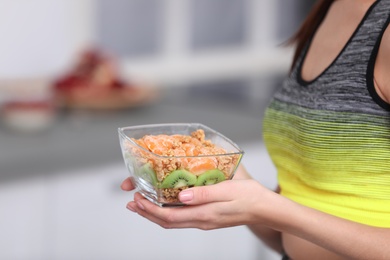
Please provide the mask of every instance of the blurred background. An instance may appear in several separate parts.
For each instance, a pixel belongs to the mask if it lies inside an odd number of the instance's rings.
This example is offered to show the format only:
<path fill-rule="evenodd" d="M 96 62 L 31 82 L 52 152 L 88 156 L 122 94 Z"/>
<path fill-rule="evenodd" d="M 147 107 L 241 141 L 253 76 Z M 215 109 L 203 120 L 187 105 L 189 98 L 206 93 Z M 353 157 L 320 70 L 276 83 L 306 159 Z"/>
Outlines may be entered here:
<path fill-rule="evenodd" d="M 30 1 L 0 0 L 0 240 L 0 259 L 183 259 L 271 259 L 280 259 L 278 255 L 268 250 L 244 226 L 206 232 L 197 230 L 165 230 L 128 211 L 125 206 L 134 194 L 120 191 L 119 185 L 128 175 L 121 156 L 117 132 L 118 127 L 142 124 L 180 122 L 198 122 L 210 126 L 236 142 L 246 152 L 242 161 L 254 177 L 271 189 L 276 185 L 275 171 L 262 143 L 262 118 L 265 107 L 288 72 L 293 50 L 282 45 L 298 27 L 314 2 L 310 0 L 38 0 Z"/>

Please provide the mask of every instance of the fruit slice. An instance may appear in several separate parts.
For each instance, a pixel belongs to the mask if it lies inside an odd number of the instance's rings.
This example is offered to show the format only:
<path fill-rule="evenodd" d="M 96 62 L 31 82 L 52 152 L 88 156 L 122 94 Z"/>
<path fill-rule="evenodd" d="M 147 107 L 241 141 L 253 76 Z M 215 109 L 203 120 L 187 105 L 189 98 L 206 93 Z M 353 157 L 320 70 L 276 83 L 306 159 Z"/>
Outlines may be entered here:
<path fill-rule="evenodd" d="M 217 167 L 217 160 L 213 157 L 200 157 L 198 158 L 194 158 L 190 159 L 190 160 L 187 167 L 189 171 L 197 175 L 198 175 L 203 172 L 214 169 Z"/>
<path fill-rule="evenodd" d="M 150 163 L 146 163 L 141 167 L 136 170 L 136 175 L 154 186 L 156 186 L 158 182 L 157 179 L 156 175 Z"/>
<path fill-rule="evenodd" d="M 217 169 L 212 169 L 214 170 L 209 170 L 205 172 L 198 176 L 197 182 L 196 182 L 195 186 L 203 186 L 215 184 L 220 182 L 226 180 L 226 178 L 223 172 Z"/>
<path fill-rule="evenodd" d="M 176 170 L 172 172 L 162 181 L 161 188 L 179 188 L 187 186 L 194 186 L 197 180 L 197 177 L 193 174 L 185 170 Z"/>

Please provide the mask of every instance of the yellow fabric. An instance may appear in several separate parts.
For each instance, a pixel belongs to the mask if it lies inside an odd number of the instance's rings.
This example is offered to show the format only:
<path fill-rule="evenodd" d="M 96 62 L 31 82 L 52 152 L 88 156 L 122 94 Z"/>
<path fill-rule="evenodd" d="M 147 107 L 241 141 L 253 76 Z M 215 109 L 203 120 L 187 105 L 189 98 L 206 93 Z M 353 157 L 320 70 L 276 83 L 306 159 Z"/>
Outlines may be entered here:
<path fill-rule="evenodd" d="M 274 101 L 267 110 L 264 121 L 264 140 L 269 153 L 278 171 L 278 179 L 283 195 L 299 203 L 333 215 L 357 222 L 380 227 L 390 227 L 390 130 L 388 118 L 363 115 L 357 115 L 353 113 L 328 112 L 320 110 L 314 110 L 282 104 Z"/>
<path fill-rule="evenodd" d="M 390 222 L 389 201 L 381 199 L 372 199 L 356 196 L 346 195 L 335 193 L 325 192 L 321 190 L 311 188 L 302 183 L 297 180 L 293 180 L 291 176 L 287 176 L 283 173 L 279 173 L 279 181 L 282 188 L 282 195 L 298 203 L 327 213 L 346 219 L 356 222 L 373 226 L 390 228 Z"/>

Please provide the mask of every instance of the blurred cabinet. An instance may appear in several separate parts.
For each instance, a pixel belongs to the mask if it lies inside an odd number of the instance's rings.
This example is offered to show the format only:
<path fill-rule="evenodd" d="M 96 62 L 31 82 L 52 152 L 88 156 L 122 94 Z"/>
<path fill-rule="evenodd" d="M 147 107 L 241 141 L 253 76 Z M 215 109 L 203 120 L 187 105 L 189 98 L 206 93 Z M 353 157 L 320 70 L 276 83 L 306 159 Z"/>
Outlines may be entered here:
<path fill-rule="evenodd" d="M 47 188 L 48 182 L 43 178 L 36 178 L 33 180 L 16 182 L 14 183 L 0 183 L 0 241 L 1 246 L 0 255 L 0 259 L 47 259 L 47 247 L 50 246 L 51 236 L 49 226 L 52 222 L 49 211 Z"/>
<path fill-rule="evenodd" d="M 267 250 L 247 228 L 243 226 L 205 232 L 200 230 L 188 229 L 166 230 L 152 223 L 129 211 L 125 207 L 126 203 L 131 199 L 133 194 L 120 191 L 119 184 L 127 172 L 123 164 L 74 171 L 48 177 L 38 178 L 33 181 L 22 181 L 0 186 L 0 242 L 2 246 L 0 253 L 0 259 L 39 260 L 60 260 L 109 259 L 122 260 L 135 259 L 150 260 L 154 259 L 169 260 L 182 259 L 184 255 L 186 260 L 213 260 L 218 258 L 231 260 L 252 259 L 275 260 L 279 259 L 278 255 Z"/>
<path fill-rule="evenodd" d="M 288 70 L 293 51 L 289 48 L 283 48 L 278 45 L 288 39 L 298 27 L 312 1 L 291 0 L 287 3 L 283 0 L 166 0 L 162 1 L 154 0 L 98 0 L 96 4 L 96 40 L 104 48 L 111 51 L 120 57 L 123 67 L 123 73 L 134 81 L 145 81 L 154 83 L 158 85 L 175 85 L 197 81 L 203 81 L 284 73 Z"/>

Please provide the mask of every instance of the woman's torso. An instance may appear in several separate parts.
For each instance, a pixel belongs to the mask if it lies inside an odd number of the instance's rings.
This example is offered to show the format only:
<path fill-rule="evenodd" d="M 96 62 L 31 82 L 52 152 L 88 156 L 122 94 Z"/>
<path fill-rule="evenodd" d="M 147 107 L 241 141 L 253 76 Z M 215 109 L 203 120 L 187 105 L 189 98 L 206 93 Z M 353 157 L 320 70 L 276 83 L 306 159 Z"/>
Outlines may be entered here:
<path fill-rule="evenodd" d="M 291 146 L 290 152 L 289 147 L 278 150 L 285 154 L 280 157 L 288 157 L 296 151 L 304 153 L 305 162 L 300 164 L 291 159 L 281 167 L 286 167 L 283 174 L 288 175 L 288 168 L 306 167 L 311 168 L 315 174 L 313 181 L 311 176 L 302 175 L 293 177 L 297 179 L 297 183 L 299 178 L 306 179 L 308 183 L 314 183 L 314 187 L 305 187 L 301 184 L 297 184 L 297 189 L 305 189 L 306 194 L 310 194 L 311 191 L 318 188 L 317 193 L 323 188 L 327 191 L 317 197 L 321 199 L 321 196 L 335 195 L 330 193 L 326 195 L 333 187 L 325 182 L 331 180 L 334 176 L 321 176 L 320 174 L 326 175 L 333 172 L 329 162 L 334 162 L 335 173 L 339 168 L 346 168 L 341 170 L 354 171 L 354 160 L 360 160 L 362 157 L 356 149 L 352 150 L 347 156 L 352 157 L 351 162 L 342 158 L 345 155 L 348 148 L 339 150 L 337 145 L 341 145 L 346 147 L 350 144 L 344 140 L 351 137 L 351 142 L 361 143 L 361 147 L 368 147 L 371 136 L 369 132 L 377 124 L 385 129 L 383 135 L 390 134 L 385 132 L 387 125 L 390 132 L 390 124 L 386 124 L 388 119 L 390 123 L 389 105 L 387 101 L 390 97 L 390 73 L 382 73 L 390 70 L 390 64 L 386 67 L 386 59 L 382 57 L 386 50 L 384 47 L 380 46 L 376 63 L 372 70 L 373 75 L 380 84 L 372 84 L 373 91 L 370 92 L 366 89 L 361 90 L 355 97 L 353 89 L 343 88 L 337 89 L 319 89 L 323 96 L 319 97 L 314 94 L 304 92 L 302 97 L 298 97 L 296 92 L 291 95 L 297 95 L 294 106 L 284 108 L 285 104 L 281 101 L 279 104 L 271 103 L 271 112 L 286 109 L 292 111 L 293 116 L 286 120 L 287 123 L 300 124 L 305 120 L 309 123 L 295 126 L 297 131 L 303 131 L 308 130 L 303 140 L 299 140 Z M 354 41 L 353 37 L 359 36 L 357 29 L 361 30 L 362 24 L 376 4 L 374 0 L 339 0 L 334 2 L 312 40 L 309 48 L 302 61 L 298 60 L 298 64 L 302 62 L 302 66 L 296 66 L 296 78 L 293 77 L 288 80 L 294 81 L 295 79 L 303 88 L 308 88 L 308 92 L 313 91 L 316 84 L 321 88 L 321 82 L 322 78 L 331 77 L 330 74 L 338 74 L 337 66 L 358 66 L 356 71 L 363 71 L 359 66 L 369 64 L 363 59 L 370 59 L 367 55 L 371 55 L 372 51 L 367 51 L 366 58 L 362 55 L 362 60 L 361 64 L 352 62 L 345 56 L 348 51 L 346 47 L 350 48 Z M 288 234 L 282 234 L 284 249 L 292 259 L 343 259 L 334 254 L 309 242 Z M 356 114 L 355 107 L 360 105 L 357 103 L 348 103 L 352 99 L 361 99 L 361 105 L 370 104 L 361 110 L 373 115 L 368 117 L 373 121 L 371 126 L 369 121 L 366 133 L 361 127 L 362 119 L 355 120 L 350 118 Z M 267 144 L 267 138 L 279 142 L 285 146 L 290 146 L 289 141 L 282 140 L 278 140 L 284 133 L 279 134 L 274 132 L 267 132 L 265 128 L 265 140 Z M 359 87 L 370 83 L 365 82 L 366 78 L 360 78 L 361 75 L 354 76 L 355 69 L 352 69 L 350 74 L 345 74 L 345 81 L 363 81 L 356 84 Z M 335 128 L 327 132 L 322 133 L 322 123 L 311 124 L 309 121 L 317 120 L 318 115 L 310 114 L 315 110 L 321 110 L 323 108 L 319 121 L 324 120 L 324 127 Z M 390 157 L 390 139 L 387 139 L 389 146 L 385 143 L 384 151 L 382 150 L 380 154 L 384 154 L 384 158 L 379 158 L 376 163 L 380 164 L 382 159 L 389 161 Z M 328 106 L 334 101 L 332 99 L 327 102 L 326 98 L 330 98 L 338 99 L 342 107 L 340 110 L 340 104 L 336 104 L 337 115 L 333 113 L 333 108 Z M 359 133 L 354 137 L 354 133 L 345 135 L 343 134 L 353 128 L 355 123 L 359 125 Z M 334 142 L 331 153 L 330 158 L 324 158 L 328 156 L 327 151 L 322 152 L 330 147 L 322 145 L 328 141 L 330 144 Z M 381 207 L 383 196 L 387 197 L 388 193 L 378 194 L 379 203 L 372 208 Z M 315 127 L 314 131 L 321 135 L 320 139 L 310 134 L 311 129 L 303 129 L 306 128 Z M 324 156 L 323 167 L 328 169 L 322 173 L 321 166 L 315 165 L 321 162 L 321 156 Z M 390 31 L 388 30 L 383 33 L 383 42 L 390 37 Z M 348 182 L 348 178 L 340 174 L 334 180 L 342 182 L 344 177 Z M 333 208 L 330 205 L 329 211 L 335 211 L 340 210 L 340 215 L 343 216 L 343 209 Z M 291 183 L 284 185 L 282 180 L 281 186 L 283 195 L 283 184 L 287 189 L 292 189 Z M 300 121 L 293 118 L 297 115 L 307 117 Z M 348 184 L 344 183 L 340 186 L 333 189 L 336 194 L 339 188 Z M 360 195 L 362 189 L 352 190 Z M 387 26 L 387 17 L 385 17 L 386 22 L 382 22 L 383 26 Z M 341 159 L 339 163 L 335 162 L 339 155 Z M 309 142 L 316 143 L 306 146 L 305 142 Z M 311 111 L 307 112 L 305 106 L 310 107 Z M 283 101 L 283 94 L 279 94 L 279 98 Z M 270 125 L 275 123 L 271 121 L 264 123 Z M 310 198 L 308 198 L 306 203 L 310 206 Z M 303 205 L 306 201 L 306 198 L 302 198 Z M 344 79 L 338 79 L 341 85 Z M 333 198 L 337 199 L 340 194 L 337 194 Z M 343 91 L 349 92 L 345 97 Z M 333 120 L 338 121 L 332 126 Z M 338 138 L 343 141 L 337 143 Z M 302 107 L 305 112 L 301 114 Z M 367 73 L 364 68 L 364 76 Z M 346 60 L 344 65 L 342 59 Z M 334 136 L 323 136 L 329 134 Z M 367 180 L 362 177 L 363 182 Z M 290 194 L 293 199 L 295 195 Z M 345 105 L 342 103 L 345 98 Z M 272 131 L 276 130 L 271 126 Z M 371 167 L 368 162 L 367 167 Z M 351 215 L 351 220 L 355 217 Z M 295 92 L 296 90 L 290 90 L 289 91 Z M 319 178 L 318 182 L 314 179 Z M 339 208 L 343 207 L 340 203 Z M 325 85 L 329 88 L 332 86 Z M 379 131 L 383 131 L 380 127 Z M 352 140 L 355 138 L 360 140 Z M 353 148 L 358 146 L 350 146 Z M 358 210 L 356 215 L 359 215 Z M 362 185 L 358 183 L 355 185 Z M 373 220 L 366 220 L 369 222 Z"/>

